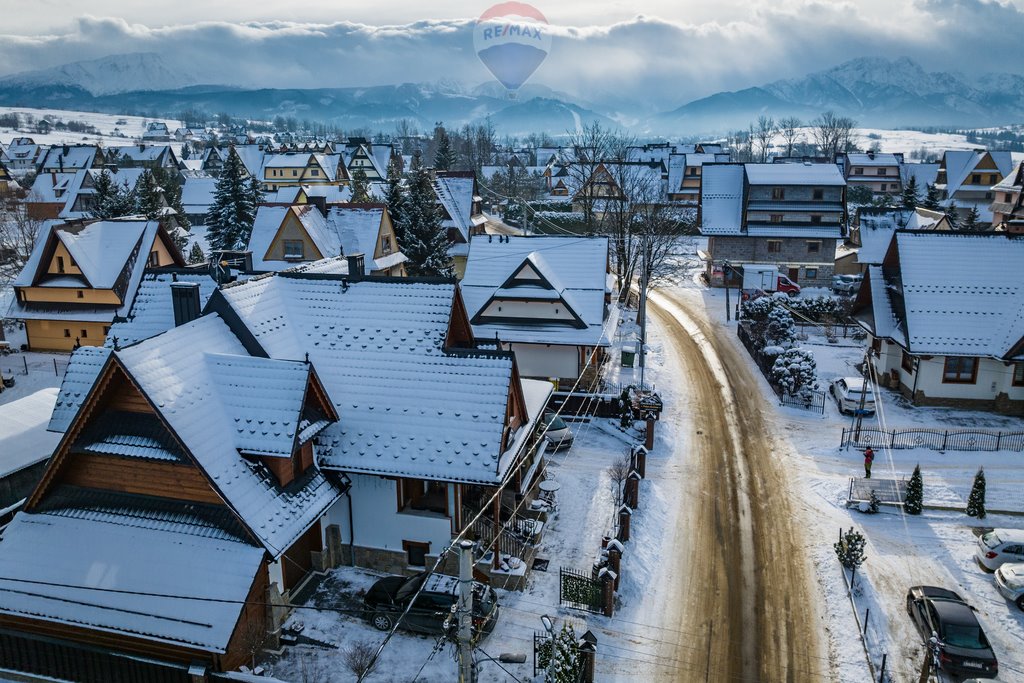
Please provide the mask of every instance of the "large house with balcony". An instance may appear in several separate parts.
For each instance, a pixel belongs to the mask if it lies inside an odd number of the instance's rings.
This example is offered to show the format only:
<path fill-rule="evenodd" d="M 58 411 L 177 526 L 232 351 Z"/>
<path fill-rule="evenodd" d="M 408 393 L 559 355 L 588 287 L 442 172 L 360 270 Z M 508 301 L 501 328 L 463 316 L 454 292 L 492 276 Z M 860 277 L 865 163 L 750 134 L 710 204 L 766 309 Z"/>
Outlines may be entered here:
<path fill-rule="evenodd" d="M 131 306 L 146 267 L 184 266 L 184 260 L 168 233 L 158 222 L 127 218 L 102 221 L 77 221 L 47 225 L 39 236 L 25 266 L 13 283 L 15 296 L 6 317 L 25 321 L 28 349 L 34 351 L 69 351 L 80 346 L 101 346 L 116 317 L 125 317 Z"/>
<path fill-rule="evenodd" d="M 992 215 L 992 228 L 1016 234 L 1024 233 L 1024 162 L 1020 162 L 1002 181 L 992 187 L 993 202 L 990 208 Z"/>
<path fill-rule="evenodd" d="M 848 193 L 860 187 L 871 193 L 872 197 L 892 196 L 899 195 L 902 191 L 902 184 L 900 168 L 903 163 L 903 153 L 883 153 L 870 150 L 862 153 L 849 152 L 839 155 L 837 160 L 843 170 Z"/>
<path fill-rule="evenodd" d="M 836 164 L 714 164 L 703 167 L 700 214 L 700 232 L 708 238 L 707 251 L 700 254 L 706 265 L 705 277 L 712 286 L 733 285 L 735 269 L 728 267 L 743 264 L 764 264 L 777 266 L 780 273 L 803 286 L 830 287 L 835 263 L 836 245 L 845 235 L 846 213 L 846 183 Z"/>
<path fill-rule="evenodd" d="M 942 205 L 948 209 L 955 206 L 957 213 L 964 218 L 972 208 L 976 209 L 981 223 L 989 223 L 992 219 L 991 205 L 995 199 L 995 193 L 992 188 L 1012 172 L 1012 162 L 1011 153 L 1007 151 L 991 151 L 980 149 L 972 151 L 957 150 L 945 152 L 940 163 L 935 185 L 940 194 Z"/>
<path fill-rule="evenodd" d="M 898 391 L 915 405 L 933 405 L 986 410 L 1024 416 L 1024 274 L 1019 265 L 1024 262 L 1024 238 L 999 232 L 969 233 L 896 230 L 880 265 L 869 266 L 854 304 L 853 317 L 869 334 L 871 369 L 879 384 Z"/>
<path fill-rule="evenodd" d="M 289 153 L 267 154 L 262 160 L 260 180 L 265 191 L 272 192 L 281 188 L 305 185 L 344 185 L 348 183 L 349 176 L 340 154 L 322 154 L 299 152 L 287 152 Z"/>

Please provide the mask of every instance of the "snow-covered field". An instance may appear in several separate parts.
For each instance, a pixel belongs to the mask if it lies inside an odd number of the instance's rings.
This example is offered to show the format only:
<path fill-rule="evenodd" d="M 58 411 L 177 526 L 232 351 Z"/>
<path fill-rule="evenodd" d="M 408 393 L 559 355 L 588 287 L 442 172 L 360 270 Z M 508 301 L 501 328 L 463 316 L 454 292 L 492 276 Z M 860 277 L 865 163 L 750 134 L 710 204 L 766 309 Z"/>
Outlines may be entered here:
<path fill-rule="evenodd" d="M 854 597 L 860 617 L 870 607 L 869 640 L 876 672 L 883 652 L 888 653 L 887 668 L 897 680 L 917 680 L 923 653 L 919 637 L 904 609 L 906 592 L 911 585 L 930 584 L 955 590 L 976 608 L 1000 662 L 1000 681 L 1024 681 L 1024 614 L 997 592 L 991 575 L 983 571 L 973 559 L 979 529 L 989 527 L 1024 528 L 1024 516 L 992 515 L 981 521 L 957 512 L 927 510 L 920 516 L 909 516 L 885 506 L 879 515 L 867 515 L 845 508 L 850 478 L 863 476 L 861 451 L 839 449 L 840 433 L 852 420 L 840 414 L 829 397 L 824 416 L 786 407 L 778 407 L 779 433 L 787 435 L 796 486 L 813 523 L 807 533 L 831 623 L 830 636 L 841 680 L 864 680 L 850 662 L 859 649 L 848 593 L 832 548 L 841 530 L 855 527 L 867 536 L 866 562 L 858 574 Z M 925 506 L 963 507 L 978 467 L 984 467 L 987 477 L 987 507 L 1024 513 L 1024 452 L 967 452 L 880 448 L 872 475 L 877 478 L 904 479 L 920 464 L 924 480 Z M 881 409 L 863 427 L 924 427 L 949 430 L 971 427 L 994 430 L 1023 430 L 1024 422 L 1020 418 L 942 408 L 915 408 L 892 391 L 881 389 Z M 828 344 L 812 327 L 801 345 L 814 352 L 823 386 L 835 377 L 857 375 L 854 365 L 864 359 L 864 344 L 840 338 L 839 344 Z M 690 281 L 680 288 L 688 296 L 702 301 L 711 318 L 724 325 L 724 291 L 707 289 Z M 774 393 L 763 380 L 760 384 L 766 402 L 776 404 Z M 724 335 L 738 345 L 734 333 Z"/>
<path fill-rule="evenodd" d="M 44 145 L 88 143 L 97 143 L 106 146 L 130 144 L 144 132 L 148 123 L 154 121 L 163 121 L 171 132 L 182 126 L 182 122 L 172 119 L 151 119 L 143 117 L 54 109 L 40 109 L 21 107 L 0 107 L 0 114 L 16 113 L 22 115 L 28 115 L 37 120 L 49 115 L 67 122 L 72 120 L 84 122 L 96 128 L 100 134 L 77 133 L 65 131 L 42 134 L 29 131 L 34 127 L 25 125 L 24 116 L 20 130 L 0 126 L 0 140 L 7 144 L 14 137 L 31 137 L 37 144 Z M 175 152 L 179 151 L 180 143 L 176 143 Z"/>

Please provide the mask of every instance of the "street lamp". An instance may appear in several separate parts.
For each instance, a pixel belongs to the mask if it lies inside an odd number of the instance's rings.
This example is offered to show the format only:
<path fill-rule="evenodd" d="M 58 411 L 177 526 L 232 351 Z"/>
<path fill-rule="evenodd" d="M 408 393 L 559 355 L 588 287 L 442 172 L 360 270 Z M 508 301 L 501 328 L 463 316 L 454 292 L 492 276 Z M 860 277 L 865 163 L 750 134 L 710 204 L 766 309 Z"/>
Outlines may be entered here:
<path fill-rule="evenodd" d="M 548 615 L 544 615 L 540 617 L 544 628 L 550 636 L 550 643 L 549 658 L 547 668 L 547 680 L 552 680 L 553 667 L 555 658 L 555 638 L 553 621 Z"/>

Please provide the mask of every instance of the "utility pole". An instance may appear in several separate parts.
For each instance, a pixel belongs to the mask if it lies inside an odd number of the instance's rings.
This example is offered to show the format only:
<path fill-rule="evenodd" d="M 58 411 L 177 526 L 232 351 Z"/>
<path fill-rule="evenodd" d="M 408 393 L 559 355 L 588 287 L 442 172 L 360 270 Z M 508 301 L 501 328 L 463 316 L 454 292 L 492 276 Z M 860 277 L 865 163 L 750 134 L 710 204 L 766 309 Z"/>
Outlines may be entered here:
<path fill-rule="evenodd" d="M 529 236 L 529 218 L 528 205 L 525 199 L 520 199 L 521 204 L 523 211 L 523 217 L 524 235 Z"/>
<path fill-rule="evenodd" d="M 643 238 L 643 257 L 641 277 L 639 309 L 640 307 L 640 351 L 639 359 L 640 375 L 640 386 L 642 390 L 644 385 L 646 345 L 647 334 L 646 329 L 647 318 L 646 314 L 647 300 L 647 290 L 649 285 L 650 257 L 650 236 L 645 234 Z"/>
<path fill-rule="evenodd" d="M 869 372 L 868 363 L 870 363 L 870 355 L 865 352 L 864 363 L 864 367 L 862 375 L 862 389 L 857 412 L 855 419 L 854 434 L 854 441 L 858 441 L 860 436 L 868 387 L 869 377 Z"/>
<path fill-rule="evenodd" d="M 473 561 L 472 554 L 473 542 L 466 540 L 462 540 L 459 545 L 460 551 L 459 579 L 460 583 L 460 590 L 458 606 L 458 643 L 459 665 L 459 683 L 476 683 L 475 668 L 473 662 L 472 639 Z"/>
<path fill-rule="evenodd" d="M 728 284 L 730 265 L 728 261 L 723 263 L 723 284 L 725 285 L 726 303 L 726 319 L 728 323 L 731 319 L 730 288 Z"/>

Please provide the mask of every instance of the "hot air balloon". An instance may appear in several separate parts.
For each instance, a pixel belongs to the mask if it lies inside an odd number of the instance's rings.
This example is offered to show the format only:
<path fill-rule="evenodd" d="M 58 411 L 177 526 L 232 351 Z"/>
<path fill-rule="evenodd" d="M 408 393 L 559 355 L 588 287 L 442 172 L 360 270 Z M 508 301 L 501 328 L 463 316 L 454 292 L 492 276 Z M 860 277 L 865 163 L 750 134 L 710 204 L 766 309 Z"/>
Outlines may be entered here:
<path fill-rule="evenodd" d="M 498 4 L 485 11 L 477 21 L 474 31 L 474 46 L 480 60 L 509 92 L 511 97 L 527 81 L 548 55 L 552 43 L 547 21 L 541 12 L 528 4 L 512 1 Z"/>

